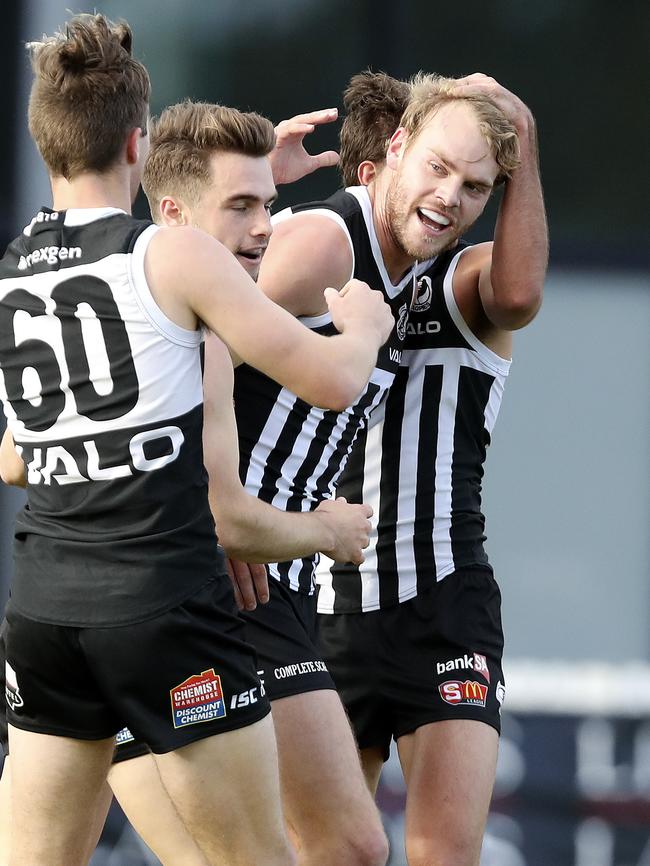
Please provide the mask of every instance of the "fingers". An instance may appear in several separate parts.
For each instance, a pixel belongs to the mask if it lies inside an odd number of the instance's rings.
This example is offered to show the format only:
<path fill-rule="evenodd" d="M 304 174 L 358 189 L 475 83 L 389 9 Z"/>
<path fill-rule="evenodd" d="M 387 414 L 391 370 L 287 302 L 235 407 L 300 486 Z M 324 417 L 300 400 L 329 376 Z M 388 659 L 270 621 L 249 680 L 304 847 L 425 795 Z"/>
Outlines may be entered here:
<path fill-rule="evenodd" d="M 260 603 L 264 604 L 268 602 L 270 596 L 268 582 L 268 576 L 266 566 L 262 564 L 248 564 L 253 581 L 257 598 Z"/>
<path fill-rule="evenodd" d="M 235 575 L 235 566 L 238 564 L 228 558 L 226 560 L 226 569 L 232 585 L 236 603 L 238 610 L 244 610 L 246 606 Z"/>
<path fill-rule="evenodd" d="M 264 603 L 268 602 L 269 596 L 268 580 L 265 566 L 260 564 L 250 564 L 235 560 L 227 559 L 227 569 L 232 583 L 237 605 L 240 610 L 255 610 L 257 602 Z"/>
<path fill-rule="evenodd" d="M 335 151 L 325 151 L 311 156 L 311 161 L 313 166 L 312 170 L 314 171 L 321 168 L 332 167 L 338 164 L 339 160 L 339 154 Z"/>
<path fill-rule="evenodd" d="M 338 108 L 328 108 L 300 114 L 281 122 L 276 128 L 276 132 L 284 124 L 302 124 L 312 126 L 332 122 L 338 118 Z"/>

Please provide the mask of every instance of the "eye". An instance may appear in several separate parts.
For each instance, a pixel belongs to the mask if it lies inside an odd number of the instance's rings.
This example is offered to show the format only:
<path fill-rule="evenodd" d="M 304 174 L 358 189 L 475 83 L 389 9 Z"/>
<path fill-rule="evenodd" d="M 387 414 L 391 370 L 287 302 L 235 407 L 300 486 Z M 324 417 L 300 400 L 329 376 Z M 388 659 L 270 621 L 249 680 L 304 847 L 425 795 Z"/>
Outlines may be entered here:
<path fill-rule="evenodd" d="M 265 209 L 268 215 L 270 216 L 272 212 L 272 204 L 270 203 L 265 205 Z"/>
<path fill-rule="evenodd" d="M 434 162 L 431 162 L 430 165 L 434 172 L 439 173 L 443 173 L 443 167 L 438 164 Z"/>

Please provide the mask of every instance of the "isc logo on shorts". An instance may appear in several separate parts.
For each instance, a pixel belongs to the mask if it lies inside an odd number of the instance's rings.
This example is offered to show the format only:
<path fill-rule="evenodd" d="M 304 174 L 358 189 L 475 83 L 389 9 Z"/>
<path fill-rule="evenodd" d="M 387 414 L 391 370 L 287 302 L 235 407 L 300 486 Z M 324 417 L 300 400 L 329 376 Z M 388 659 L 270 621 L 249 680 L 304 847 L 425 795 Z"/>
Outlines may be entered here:
<path fill-rule="evenodd" d="M 214 669 L 209 669 L 198 675 L 193 675 L 170 691 L 173 722 L 175 729 L 190 725 L 210 721 L 221 718 L 226 716 L 226 707 L 224 702 L 220 676 L 215 673 Z"/>
<path fill-rule="evenodd" d="M 488 690 L 487 686 L 478 682 L 469 680 L 464 681 L 452 680 L 439 685 L 439 691 L 441 696 L 444 701 L 451 705 L 469 705 L 485 707 Z"/>

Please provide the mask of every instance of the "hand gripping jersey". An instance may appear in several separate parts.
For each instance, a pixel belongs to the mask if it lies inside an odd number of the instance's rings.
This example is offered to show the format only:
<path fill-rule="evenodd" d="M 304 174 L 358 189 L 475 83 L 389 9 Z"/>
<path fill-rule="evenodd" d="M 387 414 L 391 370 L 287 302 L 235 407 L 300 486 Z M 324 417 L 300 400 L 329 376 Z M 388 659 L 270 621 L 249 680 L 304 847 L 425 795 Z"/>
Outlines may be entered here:
<path fill-rule="evenodd" d="M 348 613 L 386 608 L 409 599 L 460 568 L 489 565 L 484 548 L 484 518 L 481 512 L 481 484 L 486 451 L 500 406 L 510 362 L 495 354 L 472 334 L 460 314 L 452 290 L 453 273 L 465 247 L 441 254 L 419 281 L 417 294 L 411 308 L 400 366 L 390 392 L 371 429 L 361 434 L 339 483 L 338 493 L 352 502 L 366 502 L 373 507 L 371 542 L 362 565 L 319 563 L 318 576 L 320 613 Z"/>
<path fill-rule="evenodd" d="M 0 264 L 0 391 L 8 424 L 28 470 L 28 504 L 17 519 L 15 541 L 16 572 L 11 604 L 23 615 L 45 622 L 74 625 L 126 623 L 146 619 L 181 602 L 217 572 L 216 536 L 207 498 L 207 479 L 202 460 L 202 387 L 199 355 L 200 333 L 183 329 L 167 318 L 152 298 L 144 275 L 144 254 L 157 227 L 112 208 L 55 212 L 44 208 L 8 249 Z"/>
<path fill-rule="evenodd" d="M 396 326 L 387 343 L 381 348 L 376 366 L 366 388 L 354 404 L 340 413 L 314 408 L 254 369 L 243 364 L 236 369 L 234 394 L 241 455 L 240 472 L 242 481 L 248 492 L 284 510 L 293 511 L 312 511 L 322 499 L 333 497 L 339 474 L 360 430 L 364 428 L 371 413 L 381 402 L 392 382 L 399 363 L 409 307 L 413 295 L 415 274 L 423 271 L 427 263 L 408 271 L 397 285 L 392 285 L 388 277 L 374 229 L 371 204 L 365 187 L 352 187 L 337 193 L 326 201 L 293 207 L 276 215 L 275 220 L 289 219 L 296 214 L 311 213 L 334 220 L 347 236 L 353 256 L 353 268 L 350 276 L 366 281 L 372 288 L 381 290 L 395 317 Z M 315 556 L 304 559 L 269 565 L 270 574 L 295 590 L 312 593 Z M 301 320 L 305 326 L 325 335 L 336 333 L 329 314 Z"/>

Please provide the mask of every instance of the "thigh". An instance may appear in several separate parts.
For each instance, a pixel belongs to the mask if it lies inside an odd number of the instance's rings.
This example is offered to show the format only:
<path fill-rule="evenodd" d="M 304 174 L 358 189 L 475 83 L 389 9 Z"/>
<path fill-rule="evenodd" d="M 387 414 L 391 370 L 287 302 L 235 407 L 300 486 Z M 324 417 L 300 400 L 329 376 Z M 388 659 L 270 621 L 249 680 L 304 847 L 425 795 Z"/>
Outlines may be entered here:
<path fill-rule="evenodd" d="M 317 645 L 316 595 L 309 596 L 286 587 L 277 580 L 270 578 L 269 583 L 270 598 L 267 604 L 258 604 L 254 611 L 239 613 L 245 626 L 246 639 L 255 647 L 259 665 L 258 672 L 263 682 L 266 693 L 270 701 L 311 691 L 336 688 Z"/>
<path fill-rule="evenodd" d="M 277 756 L 271 715 L 249 726 L 200 740 L 173 752 L 154 756 L 163 783 L 188 830 L 200 847 L 209 863 L 248 866 L 253 863 L 263 863 L 269 866 L 289 866 L 293 861 L 285 834 L 281 806 Z"/>
<path fill-rule="evenodd" d="M 254 650 L 244 639 L 244 631 L 235 609 L 230 585 L 225 577 L 212 581 L 181 605 L 154 619 L 133 625 L 104 629 L 85 629 L 83 636 L 85 648 L 105 694 L 133 736 L 147 745 L 153 752 L 162 753 L 179 748 L 200 739 L 250 725 L 270 712 L 270 705 L 261 690 Z"/>
<path fill-rule="evenodd" d="M 77 866 L 87 862 L 90 847 L 96 840 L 99 810 L 105 807 L 105 781 L 113 748 L 113 738 L 90 741 L 31 732 L 10 726 L 12 819 L 10 849 L 10 863 L 47 863 L 51 866 Z"/>
<path fill-rule="evenodd" d="M 311 837 L 329 832 L 350 835 L 351 829 L 361 835 L 369 827 L 378 823 L 377 812 L 363 775 L 354 738 L 339 697 L 335 691 L 325 690 L 287 697 L 273 702 L 272 709 L 279 755 L 283 800 L 286 818 L 306 847 Z"/>
<path fill-rule="evenodd" d="M 108 776 L 110 787 L 131 825 L 164 866 L 179 864 L 186 866 L 208 866 L 208 862 L 190 835 L 162 782 L 155 759 L 151 753 L 131 756 L 129 760 L 114 761 Z"/>
<path fill-rule="evenodd" d="M 402 736 L 397 743 L 406 783 L 405 840 L 409 864 L 440 862 L 450 866 L 477 866 L 495 777 L 498 742 L 497 732 L 487 724 L 472 720 L 447 720 L 419 727 L 414 733 Z"/>

